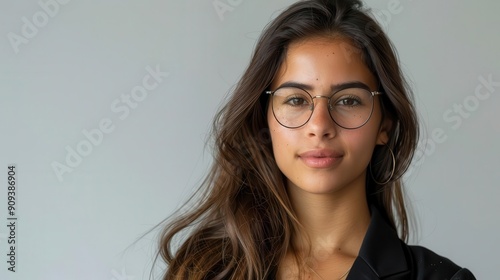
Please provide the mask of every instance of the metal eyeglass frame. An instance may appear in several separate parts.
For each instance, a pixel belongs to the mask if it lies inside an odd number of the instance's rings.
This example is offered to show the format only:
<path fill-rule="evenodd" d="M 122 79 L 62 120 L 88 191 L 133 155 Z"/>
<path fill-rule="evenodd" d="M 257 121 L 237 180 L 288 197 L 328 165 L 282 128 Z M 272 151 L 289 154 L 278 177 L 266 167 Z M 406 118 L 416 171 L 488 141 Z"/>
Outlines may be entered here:
<path fill-rule="evenodd" d="M 359 88 L 367 90 L 371 94 L 372 100 L 372 107 L 369 115 L 365 122 L 358 126 L 353 128 L 346 127 L 339 124 L 333 117 L 331 113 L 331 107 L 328 111 L 331 119 L 339 126 L 345 129 L 357 129 L 365 125 L 370 119 L 373 113 L 374 106 L 375 102 L 373 102 L 373 98 L 378 95 L 382 95 L 384 93 L 380 91 L 370 91 L 368 87 L 361 86 L 357 86 L 345 87 L 339 89 L 329 96 L 317 95 L 313 96 L 306 90 L 300 87 L 292 86 L 287 86 L 283 87 L 280 87 L 273 91 L 265 91 L 265 94 L 269 95 L 274 96 L 274 93 L 282 88 L 288 87 L 291 88 L 297 88 L 307 93 L 311 97 L 312 103 L 312 108 L 311 113 L 305 123 L 299 126 L 293 127 L 287 126 L 281 123 L 276 116 L 274 110 L 273 104 L 271 104 L 272 112 L 273 110 L 273 115 L 277 122 L 284 127 L 291 129 L 299 128 L 307 124 L 311 117 L 314 111 L 315 107 L 314 98 L 327 98 L 327 104 L 331 106 L 330 101 L 333 96 L 337 93 L 343 90 L 351 88 Z"/>

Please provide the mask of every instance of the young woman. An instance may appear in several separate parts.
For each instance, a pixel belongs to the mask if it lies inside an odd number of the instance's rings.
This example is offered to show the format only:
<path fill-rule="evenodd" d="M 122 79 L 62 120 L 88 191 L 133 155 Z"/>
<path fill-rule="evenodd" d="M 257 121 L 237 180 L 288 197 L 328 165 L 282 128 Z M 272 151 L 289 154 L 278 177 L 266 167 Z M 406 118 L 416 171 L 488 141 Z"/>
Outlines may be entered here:
<path fill-rule="evenodd" d="M 279 15 L 262 33 L 248 67 L 227 104 L 220 112 L 214 123 L 215 159 L 211 171 L 201 188 L 201 195 L 189 211 L 179 215 L 167 225 L 162 235 L 160 252 L 168 267 L 163 279 L 465 279 L 475 279 L 469 271 L 422 247 L 405 245 L 409 231 L 401 177 L 409 166 L 417 144 L 418 126 L 410 91 L 402 76 L 392 45 L 377 23 L 362 9 L 360 1 L 334 0 L 308 0 L 297 2 Z"/>

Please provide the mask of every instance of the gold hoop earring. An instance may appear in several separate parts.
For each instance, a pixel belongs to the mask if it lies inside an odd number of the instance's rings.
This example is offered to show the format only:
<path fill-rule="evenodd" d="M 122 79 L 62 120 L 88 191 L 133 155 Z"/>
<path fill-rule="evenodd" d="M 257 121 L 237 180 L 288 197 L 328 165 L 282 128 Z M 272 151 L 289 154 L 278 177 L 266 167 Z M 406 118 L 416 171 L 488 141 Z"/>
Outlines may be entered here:
<path fill-rule="evenodd" d="M 386 181 L 382 182 L 377 181 L 374 177 L 372 172 L 371 163 L 370 161 L 369 168 L 370 175 L 373 181 L 379 185 L 384 185 L 388 183 L 392 180 L 395 170 L 396 163 L 395 156 L 391 148 L 386 144 L 385 145 L 390 152 L 391 153 L 392 161 L 392 169 L 391 173 L 389 177 Z"/>

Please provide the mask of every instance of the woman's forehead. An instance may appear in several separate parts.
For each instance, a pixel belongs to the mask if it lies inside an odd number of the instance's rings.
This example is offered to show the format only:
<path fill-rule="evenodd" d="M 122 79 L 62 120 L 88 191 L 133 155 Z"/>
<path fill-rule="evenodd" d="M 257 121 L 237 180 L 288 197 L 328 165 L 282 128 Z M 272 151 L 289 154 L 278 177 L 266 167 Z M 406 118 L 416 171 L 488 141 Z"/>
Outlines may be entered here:
<path fill-rule="evenodd" d="M 363 60 L 362 50 L 360 49 L 348 39 L 339 37 L 333 38 L 315 37 L 291 43 L 287 49 L 286 55 L 271 84 L 271 88 L 275 88 L 285 81 L 290 79 L 294 81 L 312 85 L 318 81 L 328 83 L 341 83 L 350 80 L 362 81 L 370 86 L 375 83 L 375 79 Z"/>

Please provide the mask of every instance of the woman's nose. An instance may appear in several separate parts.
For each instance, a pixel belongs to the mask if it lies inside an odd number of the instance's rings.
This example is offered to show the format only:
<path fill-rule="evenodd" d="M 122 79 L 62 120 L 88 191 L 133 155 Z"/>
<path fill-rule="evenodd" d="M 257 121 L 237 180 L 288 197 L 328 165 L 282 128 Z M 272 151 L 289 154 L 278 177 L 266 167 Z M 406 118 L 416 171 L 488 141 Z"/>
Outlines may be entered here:
<path fill-rule="evenodd" d="M 330 109 L 329 98 L 325 96 L 316 96 L 313 98 L 314 106 L 312 114 L 307 126 L 309 130 L 308 132 L 310 136 L 327 137 L 334 137 L 336 133 L 337 125 L 333 120 L 330 114 Z"/>

